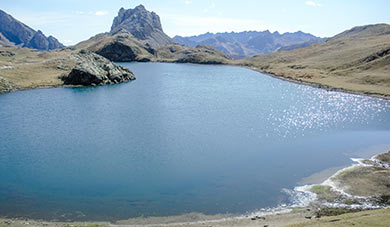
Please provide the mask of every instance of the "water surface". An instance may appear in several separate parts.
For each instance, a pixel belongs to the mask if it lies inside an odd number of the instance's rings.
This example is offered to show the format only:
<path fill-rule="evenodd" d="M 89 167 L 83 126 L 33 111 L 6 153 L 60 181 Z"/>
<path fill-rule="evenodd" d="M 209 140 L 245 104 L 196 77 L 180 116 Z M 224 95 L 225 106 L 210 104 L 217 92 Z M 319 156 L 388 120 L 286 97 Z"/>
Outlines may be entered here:
<path fill-rule="evenodd" d="M 210 66 L 152 63 L 124 63 L 138 76 L 136 81 L 117 85 L 88 88 L 61 88 L 24 91 L 0 95 L 0 215 L 63 220 L 115 220 L 141 216 L 158 216 L 177 215 L 190 212 L 201 212 L 206 214 L 227 213 L 243 213 L 290 202 L 283 189 L 293 189 L 302 178 L 331 167 L 348 165 L 356 152 L 374 146 L 390 143 L 390 102 L 382 100 L 342 93 L 331 92 L 278 80 L 247 69 L 227 66 Z"/>

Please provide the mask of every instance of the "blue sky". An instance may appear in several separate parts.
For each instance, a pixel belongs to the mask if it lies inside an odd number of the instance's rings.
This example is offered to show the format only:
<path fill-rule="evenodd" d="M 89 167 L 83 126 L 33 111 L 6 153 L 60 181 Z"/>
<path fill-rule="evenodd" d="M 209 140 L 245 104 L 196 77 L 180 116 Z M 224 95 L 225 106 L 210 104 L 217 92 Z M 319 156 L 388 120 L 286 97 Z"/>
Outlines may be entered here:
<path fill-rule="evenodd" d="M 132 8 L 142 3 L 147 9 L 155 12 L 160 16 L 164 30 L 169 36 L 180 35 L 187 36 L 210 32 L 238 32 L 248 30 L 266 30 L 284 32 L 293 32 L 299 30 L 323 37 L 329 37 L 355 26 L 378 23 L 390 23 L 390 6 L 388 0 L 299 0 L 275 0 L 271 1 L 259 0 L 160 0 L 71 0 L 1 0 L 0 8 L 36 30 L 40 29 L 47 35 L 53 35 L 66 45 L 77 43 L 99 33 L 109 31 L 113 19 L 121 7 Z"/>

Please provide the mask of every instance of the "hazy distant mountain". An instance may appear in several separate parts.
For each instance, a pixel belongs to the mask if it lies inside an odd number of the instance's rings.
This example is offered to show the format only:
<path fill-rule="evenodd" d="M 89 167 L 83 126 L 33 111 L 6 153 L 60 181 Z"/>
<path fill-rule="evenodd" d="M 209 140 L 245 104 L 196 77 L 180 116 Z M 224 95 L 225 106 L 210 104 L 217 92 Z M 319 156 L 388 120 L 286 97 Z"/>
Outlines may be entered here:
<path fill-rule="evenodd" d="M 0 11 L 0 45 L 5 46 L 14 46 L 14 45 L 31 48 L 43 50 L 48 50 L 60 48 L 65 47 L 57 39 L 51 36 L 47 37 L 40 31 L 36 31 L 19 21 L 14 18 L 10 15 L 1 10 Z"/>
<path fill-rule="evenodd" d="M 248 59 L 241 60 L 241 64 L 283 77 L 328 86 L 370 94 L 371 93 L 390 95 L 390 24 L 377 24 L 355 27 L 328 39 L 324 42 L 303 48 L 286 51 L 281 51 L 262 55 L 258 55 Z"/>
<path fill-rule="evenodd" d="M 209 45 L 227 54 L 236 59 L 254 56 L 254 55 L 268 53 L 277 51 L 281 48 L 289 46 L 311 42 L 316 43 L 324 41 L 325 40 L 310 34 L 299 31 L 294 33 L 287 33 L 281 34 L 277 32 L 272 33 L 267 30 L 262 32 L 253 31 L 222 33 L 207 33 L 196 36 L 185 37 L 177 36 L 173 38 L 177 43 L 188 46 L 194 47 L 200 44 L 204 44 Z"/>
<path fill-rule="evenodd" d="M 121 30 L 125 30 L 131 33 L 135 37 L 140 40 L 146 41 L 151 47 L 155 48 L 170 44 L 176 43 L 167 35 L 163 31 L 159 17 L 156 13 L 147 11 L 143 5 L 139 5 L 133 9 L 128 9 L 126 10 L 123 8 L 120 9 L 118 15 L 114 20 L 111 29 L 111 33 L 116 33 Z"/>

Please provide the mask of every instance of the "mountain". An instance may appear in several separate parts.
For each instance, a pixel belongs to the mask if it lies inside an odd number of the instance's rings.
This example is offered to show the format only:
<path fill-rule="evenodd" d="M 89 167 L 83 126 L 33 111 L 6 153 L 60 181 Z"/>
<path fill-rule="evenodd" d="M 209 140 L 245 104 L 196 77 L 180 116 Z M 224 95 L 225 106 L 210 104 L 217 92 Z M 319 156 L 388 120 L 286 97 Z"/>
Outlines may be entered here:
<path fill-rule="evenodd" d="M 156 13 L 147 11 L 143 5 L 139 5 L 133 9 L 120 9 L 118 15 L 114 20 L 110 32 L 99 34 L 74 46 L 77 49 L 85 49 L 89 50 L 116 62 L 125 62 L 138 61 L 142 62 L 151 61 L 178 62 L 186 62 L 206 64 L 224 64 L 230 61 L 229 57 L 209 46 L 203 45 L 191 47 L 176 45 L 174 41 L 163 32 L 159 17 Z"/>
<path fill-rule="evenodd" d="M 333 89 L 341 89 L 361 93 L 374 94 L 378 94 L 390 96 L 390 24 L 376 24 L 370 25 L 355 27 L 330 38 L 324 42 L 303 48 L 287 51 L 276 52 L 262 55 L 258 55 L 248 59 L 238 61 L 238 64 L 243 65 L 284 78 L 311 83 L 317 86 Z"/>
<path fill-rule="evenodd" d="M 159 16 L 156 13 L 147 11 L 143 5 L 139 5 L 133 9 L 128 9 L 126 10 L 123 8 L 120 9 L 117 17 L 115 17 L 111 28 L 111 33 L 115 33 L 121 30 L 125 30 L 130 32 L 133 36 L 148 43 L 151 47 L 156 48 L 166 45 L 175 43 L 169 36 L 164 33 L 161 24 Z"/>
<path fill-rule="evenodd" d="M 119 30 L 118 32 L 112 33 L 105 33 L 99 34 L 91 38 L 76 45 L 75 48 L 80 49 L 86 49 L 92 51 L 113 61 L 120 62 L 143 61 L 150 61 L 154 54 L 154 49 L 150 47 L 150 45 L 142 40 L 140 40 L 133 36 L 129 31 L 125 30 Z"/>
<path fill-rule="evenodd" d="M 258 54 L 262 54 L 277 51 L 281 48 L 288 46 L 306 43 L 310 41 L 315 42 L 321 42 L 325 40 L 310 34 L 301 32 L 279 34 L 278 32 L 271 33 L 271 32 L 267 30 L 261 32 L 253 31 L 222 33 L 207 33 L 196 36 L 185 37 L 177 36 L 173 38 L 177 43 L 188 46 L 194 47 L 200 44 L 204 44 L 209 45 L 223 52 L 236 59 L 239 59 L 253 56 Z"/>
<path fill-rule="evenodd" d="M 5 46 L 15 46 L 13 45 L 42 50 L 48 50 L 60 48 L 65 47 L 58 40 L 51 36 L 47 37 L 40 31 L 36 31 L 19 21 L 14 18 L 10 15 L 1 10 L 0 11 L 0 45 Z"/>

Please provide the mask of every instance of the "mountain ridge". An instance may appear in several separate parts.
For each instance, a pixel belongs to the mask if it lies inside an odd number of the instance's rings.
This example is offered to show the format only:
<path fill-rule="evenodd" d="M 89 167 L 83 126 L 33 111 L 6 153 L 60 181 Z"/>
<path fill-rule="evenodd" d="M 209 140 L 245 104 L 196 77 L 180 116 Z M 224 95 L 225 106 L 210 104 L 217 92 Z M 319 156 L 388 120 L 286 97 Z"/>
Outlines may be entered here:
<path fill-rule="evenodd" d="M 0 9 L 0 45 L 7 46 L 19 46 L 36 49 L 43 50 L 49 50 L 61 48 L 66 47 L 52 36 L 46 37 L 40 30 L 36 31 L 30 27 L 16 19 L 9 14 Z"/>
<path fill-rule="evenodd" d="M 325 39 L 300 31 L 292 33 L 287 32 L 282 34 L 276 31 L 272 33 L 268 30 L 263 31 L 252 31 L 234 32 L 212 33 L 206 33 L 195 36 L 184 37 L 180 36 L 176 36 L 172 39 L 180 44 L 193 47 L 200 44 L 204 44 L 209 45 L 227 54 L 235 59 L 240 59 L 253 56 L 259 54 L 263 54 L 277 51 L 281 48 L 294 45 L 301 44 L 305 46 L 304 44 L 309 42 L 316 43 L 323 42 Z"/>
<path fill-rule="evenodd" d="M 314 86 L 335 90 L 347 91 L 362 94 L 375 94 L 390 97 L 390 24 L 375 24 L 373 25 L 357 26 L 336 35 L 328 39 L 324 42 L 303 48 L 260 55 L 255 56 L 251 58 L 238 61 L 236 64 L 249 67 L 264 72 L 272 74 L 279 78 L 310 84 Z"/>

